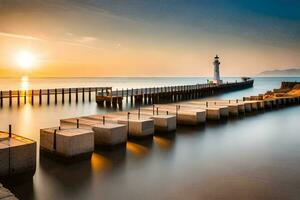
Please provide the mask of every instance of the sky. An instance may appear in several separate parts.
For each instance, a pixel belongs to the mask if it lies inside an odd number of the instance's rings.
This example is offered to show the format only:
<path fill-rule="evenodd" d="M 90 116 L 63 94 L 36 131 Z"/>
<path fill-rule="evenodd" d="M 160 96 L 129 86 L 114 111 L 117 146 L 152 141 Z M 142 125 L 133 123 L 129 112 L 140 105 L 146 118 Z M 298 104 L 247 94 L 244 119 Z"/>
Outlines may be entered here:
<path fill-rule="evenodd" d="M 253 76 L 265 70 L 280 69 L 300 67 L 300 0 L 294 0 L 186 0 L 25 0 L 0 0 L 0 77 L 16 77 L 25 75 L 39 77 L 46 77 L 131 76 L 210 76 L 213 72 L 213 58 L 218 53 L 221 63 L 220 70 L 222 76 Z M 35 59 L 26 69 L 20 66 L 20 52 L 27 52 Z"/>

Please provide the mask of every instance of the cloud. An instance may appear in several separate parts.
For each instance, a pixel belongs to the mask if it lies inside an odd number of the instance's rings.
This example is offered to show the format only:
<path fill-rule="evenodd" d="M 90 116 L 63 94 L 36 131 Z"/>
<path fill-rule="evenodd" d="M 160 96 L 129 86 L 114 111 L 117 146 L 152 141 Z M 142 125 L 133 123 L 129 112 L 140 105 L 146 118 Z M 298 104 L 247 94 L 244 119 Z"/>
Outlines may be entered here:
<path fill-rule="evenodd" d="M 82 37 L 78 37 L 68 40 L 57 40 L 56 42 L 66 45 L 79 47 L 97 50 L 103 50 L 103 49 L 89 45 L 90 43 L 95 41 L 98 40 L 97 38 L 88 36 L 80 36 Z M 39 41 L 44 42 L 48 42 L 52 40 L 47 40 L 32 36 L 27 35 L 17 34 L 5 32 L 0 32 L 0 37 L 6 37 L 25 40 Z M 67 33 L 70 37 L 74 37 L 74 34 L 72 33 Z"/>
<path fill-rule="evenodd" d="M 57 41 L 60 43 L 71 46 L 81 47 L 91 49 L 98 50 L 102 50 L 104 49 L 88 45 L 78 42 L 71 41 L 67 40 L 63 41 Z"/>
<path fill-rule="evenodd" d="M 82 43 L 88 43 L 93 42 L 97 40 L 97 38 L 88 36 L 83 36 L 85 37 L 81 37 L 75 41 Z"/>
<path fill-rule="evenodd" d="M 31 40 L 42 41 L 42 39 L 39 39 L 41 38 L 26 35 L 14 34 L 15 33 L 0 32 L 0 36 L 14 38 L 20 39 Z"/>

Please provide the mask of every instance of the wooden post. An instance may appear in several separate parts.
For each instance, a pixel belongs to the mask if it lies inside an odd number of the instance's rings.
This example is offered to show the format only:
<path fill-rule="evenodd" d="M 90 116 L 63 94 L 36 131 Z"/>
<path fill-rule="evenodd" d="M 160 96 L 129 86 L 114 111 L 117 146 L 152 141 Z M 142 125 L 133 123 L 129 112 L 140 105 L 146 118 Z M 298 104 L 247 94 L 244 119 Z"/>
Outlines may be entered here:
<path fill-rule="evenodd" d="M 55 87 L 55 104 L 57 104 L 57 89 Z"/>
<path fill-rule="evenodd" d="M 47 89 L 47 103 L 49 106 L 50 102 L 50 91 L 51 90 Z"/>
<path fill-rule="evenodd" d="M 4 92 L 0 91 L 0 106 L 3 107 L 3 93 Z"/>
<path fill-rule="evenodd" d="M 76 95 L 75 98 L 76 103 L 78 103 L 78 88 L 76 88 L 75 95 Z"/>
<path fill-rule="evenodd" d="M 25 89 L 24 94 L 24 104 L 26 104 L 27 100 L 27 91 Z"/>
<path fill-rule="evenodd" d="M 18 89 L 17 94 L 17 104 L 20 105 L 20 91 Z"/>
<path fill-rule="evenodd" d="M 152 105 L 153 111 L 153 115 L 155 115 L 155 105 L 154 104 Z"/>
<path fill-rule="evenodd" d="M 31 102 L 33 106 L 34 104 L 34 90 L 32 90 L 31 95 Z"/>
<path fill-rule="evenodd" d="M 39 93 L 39 103 L 41 106 L 42 102 L 42 90 L 40 88 Z"/>
<path fill-rule="evenodd" d="M 9 106 L 12 106 L 12 92 L 13 91 L 9 90 Z"/>
<path fill-rule="evenodd" d="M 53 136 L 54 137 L 53 140 L 53 149 L 56 150 L 56 149 L 57 144 L 56 146 L 57 141 L 56 143 L 57 139 L 56 141 L 57 135 L 57 131 L 55 128 Z"/>
<path fill-rule="evenodd" d="M 88 93 L 89 91 L 88 95 L 89 93 L 89 102 L 91 102 L 91 89 L 90 87 Z"/>
<path fill-rule="evenodd" d="M 62 104 L 64 104 L 65 98 L 65 92 L 64 88 L 60 89 L 62 90 Z"/>
<path fill-rule="evenodd" d="M 85 88 L 82 88 L 82 101 L 85 102 Z"/>
<path fill-rule="evenodd" d="M 9 138 L 13 137 L 12 136 L 12 127 L 10 123 L 9 125 Z"/>
<path fill-rule="evenodd" d="M 72 94 L 71 92 L 72 92 L 70 87 L 69 90 L 69 104 L 70 102 L 71 104 Z"/>

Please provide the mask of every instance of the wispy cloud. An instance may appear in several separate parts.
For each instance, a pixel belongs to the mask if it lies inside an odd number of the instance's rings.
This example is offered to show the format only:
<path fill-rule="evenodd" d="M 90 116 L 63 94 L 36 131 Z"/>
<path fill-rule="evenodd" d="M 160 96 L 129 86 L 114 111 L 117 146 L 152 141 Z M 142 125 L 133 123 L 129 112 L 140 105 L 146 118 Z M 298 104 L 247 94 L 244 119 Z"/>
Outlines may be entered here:
<path fill-rule="evenodd" d="M 70 40 L 66 40 L 64 41 L 60 41 L 58 42 L 66 45 L 68 45 L 73 46 L 86 48 L 90 49 L 99 50 L 103 50 L 102 48 L 96 47 L 89 45 L 78 42 L 75 41 L 75 42 L 71 40 L 69 41 Z"/>
<path fill-rule="evenodd" d="M 42 41 L 43 39 L 37 37 L 25 35 L 10 33 L 4 32 L 0 32 L 0 36 L 5 37 L 15 38 L 20 39 L 31 40 Z"/>
<path fill-rule="evenodd" d="M 67 40 L 57 40 L 56 42 L 60 43 L 65 45 L 74 46 L 91 49 L 99 50 L 102 48 L 98 48 L 90 45 L 89 44 L 97 40 L 97 38 L 88 36 L 81 36 L 79 37 L 74 38 Z M 44 42 L 51 41 L 50 39 L 40 39 L 42 38 L 32 36 L 19 34 L 4 32 L 0 32 L 0 37 L 5 37 L 18 39 L 27 40 L 40 41 Z M 71 33 L 68 34 L 73 37 L 73 34 Z"/>
<path fill-rule="evenodd" d="M 75 41 L 82 43 L 89 43 L 93 42 L 97 40 L 97 38 L 88 36 L 84 36 L 79 38 Z"/>

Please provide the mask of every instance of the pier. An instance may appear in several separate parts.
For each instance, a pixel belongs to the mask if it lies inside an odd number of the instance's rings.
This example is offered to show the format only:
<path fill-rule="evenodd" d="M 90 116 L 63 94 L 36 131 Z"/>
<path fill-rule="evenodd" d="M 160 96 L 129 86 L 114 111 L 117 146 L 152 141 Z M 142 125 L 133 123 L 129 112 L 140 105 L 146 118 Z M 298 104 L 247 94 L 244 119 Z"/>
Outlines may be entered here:
<path fill-rule="evenodd" d="M 23 104 L 30 103 L 34 105 L 35 102 L 39 104 L 45 103 L 50 104 L 52 98 L 54 97 L 54 103 L 57 104 L 60 98 L 61 103 L 65 103 L 65 101 L 72 102 L 73 99 L 76 103 L 80 101 L 79 95 L 81 98 L 81 102 L 85 102 L 87 99 L 90 103 L 92 99 L 92 92 L 96 96 L 97 92 L 99 91 L 104 94 L 108 94 L 111 93 L 112 89 L 111 87 L 81 87 L 79 88 L 65 88 L 43 89 L 21 90 L 0 91 L 0 107 L 2 107 L 5 99 L 8 100 L 8 105 L 12 107 L 13 99 L 16 99 L 16 104 L 19 105 L 23 102 Z"/>
<path fill-rule="evenodd" d="M 247 80 L 243 81 L 237 82 L 228 83 L 230 82 L 217 84 L 212 83 L 206 84 L 187 85 L 175 86 L 158 87 L 146 88 L 142 88 L 115 90 L 109 90 L 109 92 L 98 91 L 96 97 L 96 102 L 102 106 L 106 105 L 108 107 L 122 107 L 122 103 L 124 99 L 128 102 L 138 104 L 149 104 L 165 102 L 174 102 L 186 100 L 193 99 L 201 98 L 217 94 L 231 91 L 235 91 L 248 88 L 253 86 L 254 80 Z"/>

